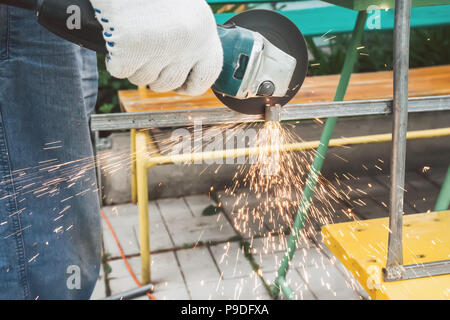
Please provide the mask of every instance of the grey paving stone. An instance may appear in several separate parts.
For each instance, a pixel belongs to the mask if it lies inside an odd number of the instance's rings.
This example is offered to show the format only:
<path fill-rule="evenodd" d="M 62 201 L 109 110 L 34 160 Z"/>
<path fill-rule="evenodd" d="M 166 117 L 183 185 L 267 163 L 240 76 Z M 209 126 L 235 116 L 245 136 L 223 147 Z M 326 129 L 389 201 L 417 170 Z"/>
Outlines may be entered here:
<path fill-rule="evenodd" d="M 126 204 L 124 205 L 104 207 L 103 210 L 114 230 L 122 247 L 127 255 L 137 254 L 139 250 L 136 237 L 133 228 L 134 224 L 138 223 L 137 207 L 132 204 Z M 105 251 L 111 255 L 111 257 L 120 257 L 120 252 L 105 221 L 102 219 L 102 224 L 104 247 Z"/>
<path fill-rule="evenodd" d="M 123 205 L 104 207 L 104 211 L 108 218 L 117 235 L 126 255 L 134 255 L 139 253 L 139 226 L 138 207 L 134 204 L 125 204 Z M 150 245 L 152 251 L 169 249 L 174 247 L 169 237 L 168 232 L 165 227 L 159 210 L 154 201 L 149 202 Z M 104 220 L 103 225 L 104 245 L 105 249 L 113 258 L 120 257 L 120 252 L 112 236 L 110 231 L 107 227 Z"/>
<path fill-rule="evenodd" d="M 162 199 L 156 200 L 158 206 L 163 217 L 166 221 L 170 221 L 187 218 L 192 218 L 192 214 L 184 199 L 182 198 L 170 198 L 166 199 Z"/>
<path fill-rule="evenodd" d="M 258 254 L 253 254 L 253 257 L 255 261 L 263 272 L 269 272 L 278 270 L 285 253 L 283 252 L 278 252 L 274 253 L 264 254 L 260 253 Z"/>
<path fill-rule="evenodd" d="M 138 242 L 134 230 L 132 226 L 113 226 L 114 230 L 121 245 L 126 255 L 134 255 L 139 253 L 139 249 Z M 120 252 L 118 247 L 109 229 L 104 226 L 103 229 L 103 240 L 104 248 L 105 252 L 109 254 L 111 258 L 121 257 Z"/>
<path fill-rule="evenodd" d="M 291 268 L 310 268 L 308 267 L 318 268 L 323 266 L 332 264 L 329 257 L 319 248 L 315 246 L 310 248 L 301 248 L 297 250 L 291 262 Z"/>
<path fill-rule="evenodd" d="M 354 289 L 354 291 L 358 293 L 363 299 L 368 300 L 370 299 L 369 295 L 356 279 L 338 259 L 333 254 L 321 241 L 320 245 L 320 249 L 324 255 L 326 255 L 329 259 L 329 263 L 334 266 L 339 270 L 346 280 L 350 287 Z"/>
<path fill-rule="evenodd" d="M 283 236 L 286 242 L 281 242 L 281 245 L 274 245 L 272 239 L 255 239 L 254 241 L 258 240 L 252 251 L 253 258 L 263 272 L 270 272 L 278 270 L 286 253 L 285 244 L 287 243 L 287 236 Z M 291 262 L 291 267 L 297 267 L 301 265 L 315 265 L 328 263 L 328 257 L 323 254 L 315 245 L 306 238 L 302 238 L 297 248 L 292 261 Z"/>
<path fill-rule="evenodd" d="M 185 288 L 184 281 L 179 267 L 175 257 L 174 252 L 169 252 L 165 253 L 152 254 L 151 270 L 152 276 L 152 282 L 155 286 L 155 296 L 159 290 L 164 291 Z M 116 260 L 114 261 L 110 261 L 109 264 L 112 270 L 108 277 L 111 290 L 113 295 L 119 293 L 127 291 L 136 288 L 136 284 L 130 275 L 122 260 Z M 127 260 L 139 280 L 141 274 L 140 257 L 136 257 Z"/>
<path fill-rule="evenodd" d="M 242 238 L 249 239 L 258 236 L 265 236 L 273 231 L 277 232 L 285 227 L 285 224 L 278 221 L 269 221 L 272 213 L 265 208 L 258 208 L 261 204 L 261 199 L 247 189 L 238 189 L 233 196 L 224 191 L 218 191 L 216 194 L 224 212 L 232 222 L 234 227 L 239 233 Z M 277 213 L 273 213 L 272 217 L 277 217 Z M 256 210 L 257 215 L 253 214 Z M 240 201 L 235 200 L 240 198 Z"/>
<path fill-rule="evenodd" d="M 205 299 L 212 300 L 267 300 L 271 299 L 261 280 L 256 274 L 252 276 L 208 282 L 191 285 L 189 287 L 190 292 L 193 300 Z"/>
<path fill-rule="evenodd" d="M 260 253 L 265 254 L 279 252 L 285 252 L 286 250 L 289 237 L 288 235 L 277 235 L 273 236 L 269 236 L 264 238 L 256 238 L 249 240 L 250 246 L 252 250 L 252 254 L 258 254 Z M 297 249 L 302 248 L 308 248 L 314 246 L 307 237 L 303 235 L 297 244 Z"/>
<path fill-rule="evenodd" d="M 200 242 L 204 243 L 226 241 L 237 236 L 237 235 L 222 213 L 212 216 L 191 217 L 173 218 L 165 221 L 174 244 L 178 247 L 195 244 Z"/>
<path fill-rule="evenodd" d="M 360 294 L 354 289 L 349 281 L 345 279 L 343 275 L 338 270 L 336 267 L 330 264 L 326 264 L 316 267 L 312 267 L 312 266 L 296 268 L 297 271 L 306 283 L 310 289 L 319 300 L 342 299 L 342 300 L 355 299 L 361 299 Z"/>
<path fill-rule="evenodd" d="M 220 279 L 220 274 L 212 256 L 211 255 L 209 250 L 205 246 L 200 248 L 196 248 L 183 250 L 178 250 L 176 253 L 177 256 L 186 281 L 189 285 L 195 283 L 199 283 L 207 281 L 214 281 Z"/>
<path fill-rule="evenodd" d="M 139 219 L 138 206 L 135 204 L 124 204 L 122 205 L 103 207 L 105 213 L 113 226 L 137 225 L 139 223 Z M 150 201 L 148 206 L 149 210 L 149 220 L 152 222 L 158 222 L 163 221 L 158 207 L 157 206 L 155 201 Z"/>
<path fill-rule="evenodd" d="M 90 300 L 100 300 L 105 298 L 106 296 L 106 294 L 105 283 L 103 279 L 99 279 L 97 282 L 93 292 L 91 296 Z"/>
<path fill-rule="evenodd" d="M 159 251 L 164 250 L 171 249 L 175 247 L 170 238 L 167 229 L 165 225 L 161 220 L 157 222 L 149 220 L 150 228 L 150 248 L 151 252 Z M 140 230 L 138 225 L 133 226 L 138 242 L 140 248 Z"/>
<path fill-rule="evenodd" d="M 98 280 L 95 287 L 93 292 L 90 298 L 90 300 L 97 300 L 104 299 L 106 296 L 106 291 L 105 280 L 104 276 L 103 267 L 101 267 Z"/>
<path fill-rule="evenodd" d="M 138 223 L 139 219 L 138 214 L 138 210 L 137 205 L 133 204 L 122 204 L 124 205 L 111 206 L 107 206 L 103 207 L 103 210 L 106 215 L 111 223 L 113 227 L 120 226 L 131 226 Z"/>
<path fill-rule="evenodd" d="M 288 284 L 295 295 L 295 300 L 316 300 L 316 297 L 312 293 L 308 287 L 305 282 L 300 276 L 295 269 L 288 273 L 286 279 Z M 263 273 L 263 277 L 268 285 L 272 285 L 277 277 L 277 272 L 266 272 L 268 273 Z M 285 299 L 282 293 L 280 293 L 279 299 Z"/>
<path fill-rule="evenodd" d="M 111 271 L 108 275 L 108 279 L 111 280 L 122 278 L 131 278 L 131 277 L 122 259 L 116 259 L 118 260 L 108 261 L 108 264 L 111 269 Z M 129 258 L 128 261 L 129 264 L 136 276 L 140 277 L 141 273 L 141 268 L 140 259 L 139 257 L 135 257 L 133 258 Z"/>
<path fill-rule="evenodd" d="M 188 196 L 184 197 L 185 200 L 194 216 L 200 217 L 203 213 L 204 209 L 212 205 L 216 206 L 217 204 L 207 195 L 195 195 L 191 196 Z"/>
<path fill-rule="evenodd" d="M 254 273 L 252 268 L 249 262 L 245 256 L 238 242 L 228 242 L 228 243 L 209 247 L 217 264 L 224 279 L 231 279 L 239 277 L 247 277 Z"/>

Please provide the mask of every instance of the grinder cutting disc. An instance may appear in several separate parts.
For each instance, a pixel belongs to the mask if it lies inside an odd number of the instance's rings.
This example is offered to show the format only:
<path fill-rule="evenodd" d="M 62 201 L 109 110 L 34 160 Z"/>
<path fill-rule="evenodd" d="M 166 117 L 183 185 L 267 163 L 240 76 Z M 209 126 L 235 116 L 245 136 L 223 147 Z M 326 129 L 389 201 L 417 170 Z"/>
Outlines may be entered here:
<path fill-rule="evenodd" d="M 284 106 L 296 95 L 302 85 L 307 74 L 308 64 L 308 52 L 304 37 L 294 23 L 284 16 L 274 11 L 266 10 L 251 10 L 239 14 L 227 21 L 226 24 L 233 24 L 259 33 L 274 45 L 297 60 L 297 65 L 290 83 L 288 93 L 283 97 L 256 97 L 244 99 L 240 99 L 216 93 L 217 98 L 228 107 L 238 112 L 246 114 L 264 114 L 266 105 L 277 105 Z"/>

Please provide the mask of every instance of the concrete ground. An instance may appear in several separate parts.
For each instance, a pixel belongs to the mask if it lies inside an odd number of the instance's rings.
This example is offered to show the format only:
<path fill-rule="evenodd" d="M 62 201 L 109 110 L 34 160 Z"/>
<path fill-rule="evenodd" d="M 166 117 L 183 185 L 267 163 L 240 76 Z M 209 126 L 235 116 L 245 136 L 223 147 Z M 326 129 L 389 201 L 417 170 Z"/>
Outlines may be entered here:
<path fill-rule="evenodd" d="M 155 285 L 154 295 L 159 299 L 271 299 L 266 286 L 274 280 L 277 268 L 284 252 L 287 237 L 283 235 L 244 241 L 233 228 L 225 214 L 221 213 L 213 216 L 202 216 L 202 210 L 214 203 L 207 195 L 201 195 L 169 199 L 164 199 L 151 202 L 150 209 L 152 280 Z M 361 299 L 365 294 L 356 285 L 355 281 L 337 261 L 321 246 L 305 238 L 300 242 L 288 279 L 298 299 Z M 137 206 L 130 204 L 113 207 L 105 207 L 104 210 L 115 230 L 132 268 L 138 277 L 140 276 L 139 237 L 137 214 Z M 103 271 L 92 299 L 96 299 L 130 290 L 137 287 L 122 261 L 116 244 L 104 222 L 104 248 L 108 256 L 104 269 L 109 269 L 107 275 Z M 249 250 L 244 250 L 242 246 L 249 246 Z M 251 252 L 251 256 L 246 256 L 244 252 Z"/>
<path fill-rule="evenodd" d="M 287 236 L 274 233 L 273 225 L 265 222 L 260 226 L 251 226 L 252 234 L 240 232 L 235 217 L 236 206 L 232 197 L 219 190 L 209 194 L 160 199 L 149 202 L 151 241 L 152 281 L 155 285 L 154 295 L 159 299 L 271 299 L 268 288 L 274 279 L 285 249 Z M 379 174 L 351 178 L 347 185 L 359 192 L 349 192 L 350 198 L 334 205 L 334 211 L 324 219 L 311 219 L 299 244 L 287 278 L 298 299 L 364 299 L 368 296 L 356 281 L 322 244 L 319 232 L 321 225 L 357 219 L 368 219 L 388 216 L 387 206 L 389 194 L 388 184 L 389 178 L 381 169 Z M 416 171 L 408 171 L 405 198 L 405 212 L 411 214 L 432 210 L 446 170 L 446 166 L 436 166 Z M 136 287 L 121 258 L 118 248 L 104 222 L 103 237 L 105 260 L 102 273 L 92 298 L 97 299 L 127 291 Z M 137 206 L 132 204 L 105 207 L 104 210 L 110 220 L 134 272 L 140 277 L 139 234 Z M 211 216 L 203 216 L 204 209 L 220 203 L 221 211 Z M 250 199 L 246 206 L 258 203 L 257 199 Z M 352 211 L 352 216 L 339 213 Z M 236 190 L 237 195 L 248 190 Z"/>

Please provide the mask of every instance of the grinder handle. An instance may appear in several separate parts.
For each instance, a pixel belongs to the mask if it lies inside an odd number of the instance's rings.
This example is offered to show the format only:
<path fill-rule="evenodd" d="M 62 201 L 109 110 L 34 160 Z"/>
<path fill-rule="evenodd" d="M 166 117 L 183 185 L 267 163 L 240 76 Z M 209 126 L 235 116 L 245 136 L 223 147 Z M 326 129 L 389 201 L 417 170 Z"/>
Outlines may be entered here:
<path fill-rule="evenodd" d="M 0 4 L 6 4 L 6 5 L 35 11 L 38 18 L 39 23 L 51 32 L 71 42 L 100 53 L 107 54 L 105 43 L 103 36 L 103 28 L 95 17 L 95 12 L 89 0 L 0 0 Z"/>
<path fill-rule="evenodd" d="M 105 41 L 103 37 L 103 29 L 100 23 L 96 19 L 94 10 L 89 0 L 0 0 L 0 4 L 6 4 L 6 5 L 35 11 L 38 18 L 38 22 L 44 27 L 54 34 L 71 42 L 100 53 L 107 54 L 107 50 L 105 45 Z"/>
<path fill-rule="evenodd" d="M 89 0 L 37 0 L 38 4 L 36 10 L 38 17 L 38 22 L 47 29 L 53 33 L 71 42 L 100 53 L 107 54 L 107 50 L 105 45 L 105 41 L 103 37 L 103 29 L 101 25 L 96 19 L 94 10 Z M 71 16 L 79 14 L 80 25 L 72 24 Z"/>

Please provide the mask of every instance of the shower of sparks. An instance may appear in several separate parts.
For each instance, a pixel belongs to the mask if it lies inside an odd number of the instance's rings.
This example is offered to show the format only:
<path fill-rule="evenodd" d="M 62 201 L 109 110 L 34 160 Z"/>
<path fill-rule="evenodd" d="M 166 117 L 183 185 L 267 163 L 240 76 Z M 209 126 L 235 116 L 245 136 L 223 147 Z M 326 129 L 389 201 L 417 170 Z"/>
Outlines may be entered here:
<path fill-rule="evenodd" d="M 290 125 L 282 125 L 278 122 L 267 122 L 260 130 L 255 144 L 262 151 L 252 159 L 254 164 L 249 167 L 242 166 L 235 175 L 232 186 L 225 190 L 225 194 L 235 200 L 232 211 L 234 226 L 240 233 L 250 237 L 256 234 L 268 237 L 271 234 L 285 234 L 292 225 L 303 194 L 311 164 L 316 151 L 282 152 L 280 146 L 300 141 L 300 137 L 296 136 L 291 129 Z M 334 205 L 347 198 L 347 191 L 335 188 L 331 183 L 319 175 L 315 196 L 315 200 L 311 205 L 307 217 L 309 223 L 317 222 L 324 224 L 332 222 L 336 212 Z M 353 220 L 353 214 L 345 210 L 341 212 Z"/>

